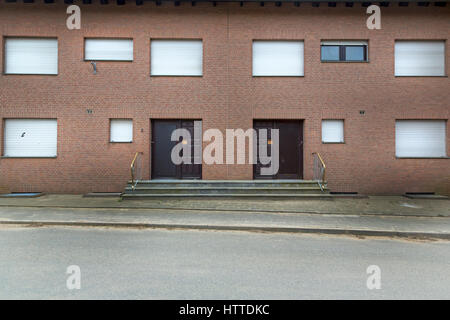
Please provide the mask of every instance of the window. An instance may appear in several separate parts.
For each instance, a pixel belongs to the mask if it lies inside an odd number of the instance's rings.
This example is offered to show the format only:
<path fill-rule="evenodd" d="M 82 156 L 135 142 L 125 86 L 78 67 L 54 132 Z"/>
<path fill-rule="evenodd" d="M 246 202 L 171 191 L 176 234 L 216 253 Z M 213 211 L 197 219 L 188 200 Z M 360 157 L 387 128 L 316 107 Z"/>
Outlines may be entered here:
<path fill-rule="evenodd" d="M 322 142 L 325 143 L 343 143 L 344 141 L 344 121 L 342 120 L 322 120 Z"/>
<path fill-rule="evenodd" d="M 396 123 L 395 132 L 396 154 L 397 157 L 446 157 L 446 121 L 442 120 L 398 120 Z"/>
<path fill-rule="evenodd" d="M 253 41 L 253 76 L 304 76 L 304 45 L 303 41 Z"/>
<path fill-rule="evenodd" d="M 35 38 L 5 38 L 5 74 L 46 74 L 53 75 L 58 73 L 58 44 L 57 39 Z"/>
<path fill-rule="evenodd" d="M 95 39 L 85 39 L 85 60 L 108 61 L 133 61 L 133 39 Z"/>
<path fill-rule="evenodd" d="M 363 62 L 368 61 L 368 56 L 367 51 L 368 45 L 367 41 L 321 41 L 321 61 L 326 62 L 336 62 L 340 61 L 345 62 Z"/>
<path fill-rule="evenodd" d="M 128 119 L 111 119 L 110 122 L 110 142 L 132 142 L 133 138 L 133 124 L 132 120 Z"/>
<path fill-rule="evenodd" d="M 445 76 L 445 41 L 395 41 L 395 76 Z"/>
<path fill-rule="evenodd" d="M 151 40 L 151 76 L 202 76 L 202 70 L 203 48 L 201 40 Z"/>
<path fill-rule="evenodd" d="M 6 119 L 4 123 L 4 157 L 56 157 L 57 153 L 57 119 Z"/>

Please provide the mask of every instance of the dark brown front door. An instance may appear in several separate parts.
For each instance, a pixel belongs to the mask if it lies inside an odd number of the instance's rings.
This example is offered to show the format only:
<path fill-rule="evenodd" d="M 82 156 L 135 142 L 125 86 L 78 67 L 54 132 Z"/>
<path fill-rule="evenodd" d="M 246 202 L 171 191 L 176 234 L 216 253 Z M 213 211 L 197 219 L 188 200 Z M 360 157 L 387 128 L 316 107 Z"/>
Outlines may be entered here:
<path fill-rule="evenodd" d="M 153 179 L 201 179 L 201 164 L 194 164 L 194 144 L 201 143 L 201 137 L 196 137 L 198 140 L 194 139 L 194 120 L 153 120 L 152 123 L 151 161 L 152 175 L 151 175 Z M 173 147 L 179 142 L 175 141 L 171 141 L 171 136 L 173 131 L 180 128 L 187 129 L 191 135 L 192 146 L 191 155 L 191 164 L 185 164 L 175 165 L 171 159 L 171 154 Z"/>
<path fill-rule="evenodd" d="M 261 175 L 261 167 L 265 167 L 259 161 L 259 147 L 258 150 L 258 162 L 254 166 L 254 179 L 303 179 L 303 121 L 279 120 L 254 120 L 254 128 L 257 132 L 257 136 L 259 140 L 259 129 L 268 129 L 268 140 L 271 140 L 271 133 L 270 129 L 279 129 L 279 170 L 277 174 L 271 176 Z M 270 146 L 268 143 L 267 148 L 267 153 L 270 157 Z"/>

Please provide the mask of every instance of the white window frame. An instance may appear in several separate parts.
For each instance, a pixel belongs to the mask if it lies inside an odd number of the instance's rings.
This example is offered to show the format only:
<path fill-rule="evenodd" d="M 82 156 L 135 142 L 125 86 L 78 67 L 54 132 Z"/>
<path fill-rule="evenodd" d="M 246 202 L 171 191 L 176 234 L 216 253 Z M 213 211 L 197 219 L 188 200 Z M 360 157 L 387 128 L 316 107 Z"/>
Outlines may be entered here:
<path fill-rule="evenodd" d="M 341 144 L 345 143 L 345 123 L 344 119 L 322 119 L 321 126 L 321 137 L 322 143 L 327 144 Z M 325 135 L 324 134 L 324 129 L 326 129 L 326 125 L 324 128 L 324 124 L 327 123 L 337 123 L 342 124 L 342 139 L 336 140 L 329 140 L 329 139 L 325 141 L 324 138 L 327 136 Z"/>
<path fill-rule="evenodd" d="M 395 154 L 396 158 L 448 158 L 447 155 L 447 120 L 439 119 L 396 119 L 395 124 Z M 443 127 L 441 128 L 441 132 L 438 133 L 443 135 L 442 136 L 443 141 L 441 141 L 442 145 L 439 147 L 443 149 L 441 149 L 439 154 L 428 155 L 422 154 L 413 154 L 414 150 L 409 152 L 411 154 L 399 154 L 399 140 L 401 139 L 399 129 L 400 123 L 408 123 L 406 122 L 412 123 L 416 122 L 441 123 Z M 420 142 L 423 144 L 427 144 L 426 137 Z"/>
<path fill-rule="evenodd" d="M 10 36 L 2 38 L 4 39 L 4 44 L 3 48 L 4 54 L 4 75 L 58 75 L 59 61 L 59 57 L 58 38 L 54 37 L 8 37 Z M 22 51 L 22 57 L 18 56 L 14 57 L 10 56 L 11 44 L 14 40 L 22 40 L 22 43 L 42 40 L 43 42 L 46 41 L 49 43 L 54 42 L 55 47 L 50 49 L 56 52 L 47 52 L 46 59 L 56 59 L 49 66 L 49 70 L 45 72 L 29 71 L 23 70 L 27 66 L 18 66 L 14 65 L 9 61 L 12 59 L 16 59 L 16 64 L 18 64 L 17 62 L 24 62 L 28 63 L 31 70 L 36 70 L 40 64 L 41 66 L 43 62 L 35 61 L 34 66 L 33 64 L 29 64 L 33 57 L 33 53 L 30 51 L 23 53 Z"/>
<path fill-rule="evenodd" d="M 47 118 L 4 118 L 3 121 L 3 148 L 2 157 L 7 158 L 56 158 L 58 150 L 58 123 L 57 119 Z M 51 153 L 44 155 L 32 152 L 28 155 L 24 154 L 11 153 L 8 144 L 12 143 L 9 138 L 7 134 L 7 130 L 10 125 L 7 123 L 17 122 L 20 121 L 39 121 L 43 123 L 46 122 L 51 122 L 54 127 L 54 138 L 53 136 L 54 141 L 49 141 L 52 143 L 52 147 L 48 147 Z M 22 129 L 17 133 L 19 133 L 26 128 Z M 25 134 L 30 132 L 24 131 Z M 35 145 L 33 143 L 33 148 Z"/>
<path fill-rule="evenodd" d="M 397 77 L 441 77 L 446 76 L 446 40 L 403 40 L 397 39 L 399 40 L 395 40 L 394 49 L 394 75 Z M 401 54 L 398 50 L 401 45 L 411 44 L 414 43 L 433 44 L 433 43 L 442 45 L 442 49 L 443 51 L 441 59 L 442 67 L 442 72 L 436 73 L 413 73 L 413 71 L 406 72 L 404 66 L 401 66 L 402 62 L 401 61 Z M 429 59 L 424 61 L 429 64 L 431 60 L 432 61 L 436 61 L 438 59 Z"/>
<path fill-rule="evenodd" d="M 105 61 L 132 62 L 134 59 L 134 42 L 132 38 L 108 38 L 91 37 L 87 38 L 84 38 L 84 61 Z M 106 45 L 112 45 L 115 43 L 119 43 L 125 45 L 125 48 L 131 44 L 131 52 L 122 53 L 124 57 L 118 56 L 115 57 L 111 55 L 109 56 L 89 56 L 88 48 L 93 45 L 95 41 L 99 41 L 97 45 L 103 42 Z"/>
<path fill-rule="evenodd" d="M 304 40 L 298 39 L 300 40 L 252 40 L 252 77 L 304 77 L 304 67 L 305 63 L 304 50 Z M 299 60 L 295 62 L 296 64 L 296 70 L 290 68 L 283 71 L 276 71 L 276 67 L 273 63 L 269 63 L 263 60 L 271 59 L 276 61 L 285 61 L 282 56 L 281 47 L 291 45 L 291 49 L 295 51 L 294 45 L 298 45 Z M 277 43 L 280 47 L 279 49 L 272 53 L 272 57 L 265 55 L 258 55 L 258 50 L 266 50 L 271 45 L 275 47 Z M 286 67 L 280 62 L 278 64 L 278 68 L 282 69 Z"/>
<path fill-rule="evenodd" d="M 203 77 L 204 61 L 204 48 L 203 39 L 150 39 L 150 76 L 165 77 L 169 77 L 173 76 L 178 77 Z M 177 51 L 170 52 L 170 54 L 166 54 L 165 56 L 161 55 L 156 51 L 161 49 L 156 47 L 159 45 L 165 44 L 166 48 L 171 46 L 175 47 L 177 44 L 181 45 L 182 43 L 193 45 L 193 49 L 199 49 L 198 55 L 200 59 L 200 63 L 198 69 L 194 66 L 199 63 L 194 63 L 191 65 L 188 63 L 184 65 L 184 68 L 187 66 L 193 70 L 174 70 L 169 67 L 165 68 L 157 65 L 159 64 L 168 64 L 163 59 L 168 57 L 174 59 L 177 54 Z M 183 65 L 180 63 L 180 69 Z"/>
<path fill-rule="evenodd" d="M 117 118 L 113 118 L 109 120 L 110 130 L 110 135 L 109 142 L 112 143 L 131 143 L 133 142 L 134 134 L 134 128 L 133 119 Z M 132 131 L 127 133 L 126 138 L 117 138 L 117 133 L 113 132 L 115 124 L 116 125 L 122 126 L 121 130 L 128 129 Z M 124 127 L 131 124 L 131 128 L 127 127 L 127 128 Z"/>

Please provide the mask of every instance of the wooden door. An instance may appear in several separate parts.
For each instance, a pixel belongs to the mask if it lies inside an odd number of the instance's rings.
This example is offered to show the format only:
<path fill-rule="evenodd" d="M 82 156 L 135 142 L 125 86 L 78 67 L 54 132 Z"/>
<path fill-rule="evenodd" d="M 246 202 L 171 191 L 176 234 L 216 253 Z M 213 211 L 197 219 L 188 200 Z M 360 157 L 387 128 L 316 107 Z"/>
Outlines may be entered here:
<path fill-rule="evenodd" d="M 269 165 L 262 165 L 259 161 L 259 148 L 258 151 L 258 162 L 254 166 L 254 179 L 303 179 L 303 124 L 301 121 L 281 120 L 254 120 L 254 129 L 257 130 L 257 138 L 259 142 L 259 129 L 268 129 L 267 135 L 270 142 L 272 138 L 270 129 L 279 129 L 279 172 L 271 176 L 261 175 L 261 167 L 267 166 Z M 270 143 L 267 146 L 267 153 L 270 157 Z"/>
<path fill-rule="evenodd" d="M 201 164 L 194 164 L 194 144 L 198 144 L 201 137 L 194 138 L 194 120 L 152 120 L 152 130 L 151 151 L 152 155 L 151 160 L 152 179 L 201 179 Z M 191 164 L 185 164 L 175 165 L 171 159 L 171 153 L 174 146 L 180 142 L 176 141 L 171 141 L 171 136 L 173 131 L 180 128 L 185 128 L 190 132 L 192 144 L 191 147 Z"/>

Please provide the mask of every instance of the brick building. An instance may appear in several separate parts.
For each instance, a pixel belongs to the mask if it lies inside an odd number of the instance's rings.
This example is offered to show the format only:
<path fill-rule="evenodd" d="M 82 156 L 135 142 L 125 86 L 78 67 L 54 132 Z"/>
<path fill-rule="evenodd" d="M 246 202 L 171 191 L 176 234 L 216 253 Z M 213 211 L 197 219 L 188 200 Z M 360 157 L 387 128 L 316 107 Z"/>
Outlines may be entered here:
<path fill-rule="evenodd" d="M 153 179 L 161 172 L 155 165 L 159 150 L 164 150 L 164 145 L 154 147 L 157 129 L 163 134 L 170 128 L 190 126 L 193 120 L 201 120 L 203 131 L 213 127 L 224 131 L 228 128 L 282 127 L 297 133 L 284 155 L 286 161 L 301 164 L 283 178 L 312 179 L 313 152 L 320 152 L 327 166 L 327 178 L 330 191 L 378 194 L 398 194 L 406 192 L 450 193 L 449 125 L 450 95 L 449 66 L 450 6 L 445 2 L 381 2 L 381 30 L 369 30 L 366 25 L 368 2 L 268 2 L 104 1 L 98 0 L 75 2 L 81 9 L 81 29 L 69 30 L 66 25 L 68 4 L 60 0 L 36 1 L 3 0 L 0 4 L 0 60 L 3 64 L 0 79 L 0 137 L 2 152 L 0 160 L 0 186 L 14 192 L 36 191 L 57 193 L 120 192 L 130 177 L 130 164 L 136 152 L 142 152 L 143 179 Z M 255 170 L 252 164 L 203 164 L 197 174 L 204 180 L 255 179 Z M 188 177 L 176 173 L 174 178 Z"/>

